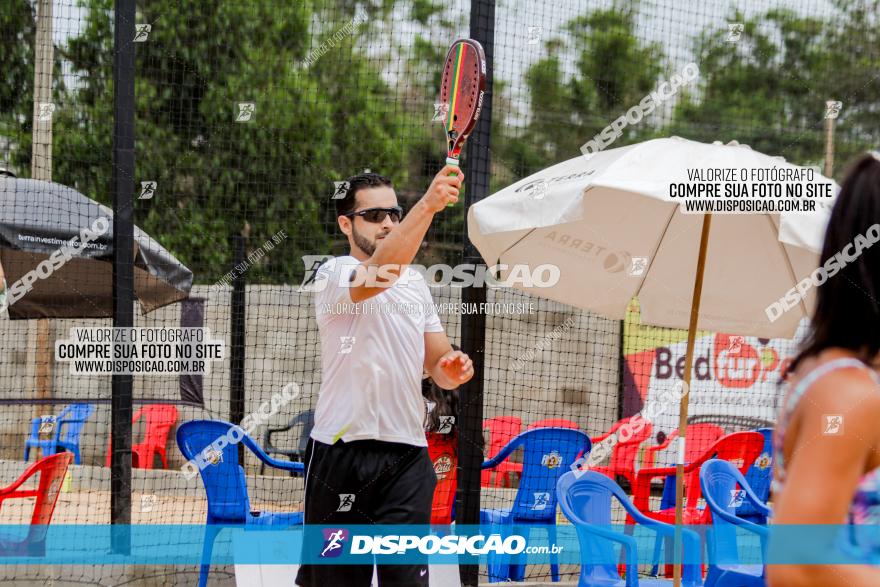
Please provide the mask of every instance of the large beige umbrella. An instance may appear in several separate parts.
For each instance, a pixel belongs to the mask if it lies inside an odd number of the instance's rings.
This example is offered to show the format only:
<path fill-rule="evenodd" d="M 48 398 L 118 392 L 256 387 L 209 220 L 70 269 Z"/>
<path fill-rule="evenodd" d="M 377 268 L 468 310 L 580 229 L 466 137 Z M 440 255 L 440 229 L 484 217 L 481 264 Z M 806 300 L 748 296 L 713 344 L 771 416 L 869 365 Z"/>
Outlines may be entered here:
<path fill-rule="evenodd" d="M 469 208 L 468 234 L 488 265 L 502 265 L 501 275 L 523 291 L 622 320 L 633 296 L 639 299 L 643 324 L 689 329 L 684 380 L 689 389 L 696 329 L 772 338 L 792 338 L 801 319 L 809 315 L 816 289 L 805 289 L 805 297 L 787 311 L 772 305 L 816 269 L 832 198 L 823 198 L 813 213 L 707 214 L 683 213 L 679 199 L 670 198 L 670 184 L 694 184 L 693 173 L 719 169 L 771 169 L 770 174 L 787 176 L 813 174 L 813 184 L 830 184 L 835 196 L 837 185 L 817 173 L 738 145 L 705 144 L 674 137 L 613 149 L 560 163 L 513 184 Z M 550 288 L 514 279 L 511 268 L 517 264 L 539 265 L 553 263 L 559 268 L 559 281 Z M 687 423 L 687 395 L 679 413 L 680 436 L 677 482 L 677 521 L 681 523 L 683 453 Z"/>
<path fill-rule="evenodd" d="M 533 267 L 548 262 L 560 267 L 560 280 L 551 288 L 515 286 L 529 293 L 603 314 L 609 318 L 623 319 L 629 300 L 638 296 L 644 323 L 673 328 L 688 328 L 703 215 L 682 213 L 677 202 L 668 197 L 670 183 L 688 182 L 688 169 L 798 167 L 742 146 L 713 145 L 669 137 L 597 153 L 590 159 L 578 157 L 540 171 L 492 195 L 471 207 L 468 219 L 469 236 L 488 265 L 526 263 Z M 805 301 L 771 321 L 764 310 L 816 268 L 830 205 L 826 199 L 815 213 L 749 214 L 714 214 L 708 244 L 699 323 L 704 330 L 765 337 L 792 337 L 801 319 L 808 315 L 815 289 L 808 290 Z M 817 173 L 816 182 L 831 182 Z"/>

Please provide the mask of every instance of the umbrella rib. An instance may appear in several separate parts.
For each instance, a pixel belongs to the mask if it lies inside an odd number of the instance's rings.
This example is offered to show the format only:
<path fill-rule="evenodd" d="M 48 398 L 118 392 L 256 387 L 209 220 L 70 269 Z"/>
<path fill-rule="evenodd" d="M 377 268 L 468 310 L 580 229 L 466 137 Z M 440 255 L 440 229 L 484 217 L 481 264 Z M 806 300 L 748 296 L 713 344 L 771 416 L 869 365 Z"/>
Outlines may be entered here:
<path fill-rule="evenodd" d="M 501 259 L 502 255 L 511 250 L 530 235 L 538 229 L 536 228 L 532 228 L 525 234 L 519 239 L 508 247 L 499 253 L 498 258 L 496 261 L 496 264 L 500 264 Z"/>
<path fill-rule="evenodd" d="M 777 236 L 776 241 L 780 249 L 793 284 L 797 284 L 797 276 L 792 265 L 785 249 L 785 245 L 778 237 L 780 227 L 775 224 L 771 215 L 767 214 L 767 219 L 771 224 Z M 808 316 L 808 309 L 806 305 L 806 297 L 802 296 L 799 303 L 802 307 L 803 313 L 804 316 Z M 781 215 L 778 216 L 781 226 Z"/>
<path fill-rule="evenodd" d="M 672 211 L 668 218 L 665 226 L 659 238 L 655 247 L 652 252 L 651 262 L 648 263 L 648 268 L 644 273 L 637 289 L 634 297 L 640 298 L 641 291 L 653 265 L 652 261 L 656 258 L 661 245 L 671 224 L 671 222 L 678 208 L 677 204 L 672 207 Z"/>

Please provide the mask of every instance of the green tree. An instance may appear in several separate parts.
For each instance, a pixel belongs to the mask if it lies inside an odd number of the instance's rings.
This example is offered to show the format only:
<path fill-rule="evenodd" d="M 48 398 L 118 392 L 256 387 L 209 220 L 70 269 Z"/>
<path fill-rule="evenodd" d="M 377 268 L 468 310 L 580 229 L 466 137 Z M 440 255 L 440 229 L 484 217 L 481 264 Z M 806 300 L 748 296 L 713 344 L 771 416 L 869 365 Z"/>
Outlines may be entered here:
<path fill-rule="evenodd" d="M 835 176 L 841 178 L 846 169 L 846 164 L 861 152 L 870 149 L 877 149 L 880 144 L 880 24 L 877 17 L 880 12 L 880 0 L 839 0 L 834 3 L 838 10 L 835 16 L 829 20 L 826 30 L 825 48 L 828 55 L 821 81 L 821 100 L 834 99 L 843 102 L 836 126 L 835 157 Z"/>
<path fill-rule="evenodd" d="M 2 79 L 0 86 L 0 112 L 8 115 L 13 112 L 20 116 L 27 117 L 31 112 L 29 107 L 32 97 L 34 66 L 34 46 L 36 29 L 34 8 L 29 0 L 9 0 L 0 15 L 0 36 L 3 40 L 3 48 L 0 52 L 0 68 Z"/>
<path fill-rule="evenodd" d="M 663 55 L 659 44 L 642 42 L 635 33 L 635 12 L 613 8 L 593 11 L 573 19 L 565 25 L 567 39 L 551 38 L 543 43 L 548 55 L 527 69 L 525 80 L 528 91 L 528 122 L 522 130 L 506 124 L 507 130 L 493 136 L 501 158 L 517 178 L 536 172 L 542 168 L 578 155 L 581 146 L 653 90 L 662 71 Z M 628 127 L 614 145 L 619 146 L 645 139 L 656 133 L 648 119 L 640 124 Z M 575 75 L 566 76 L 563 63 L 569 55 L 574 57 Z"/>
<path fill-rule="evenodd" d="M 18 177 L 29 177 L 31 165 L 31 146 L 33 126 L 33 111 L 36 23 L 35 3 L 26 0 L 9 0 L 0 13 L 0 37 L 3 41 L 0 51 L 0 119 L 0 165 L 5 163 Z M 54 58 L 53 87 L 55 91 L 63 90 L 64 84 L 61 75 L 61 60 L 56 51 Z"/>
<path fill-rule="evenodd" d="M 402 170 L 401 181 L 406 182 L 410 148 L 403 132 L 406 117 L 387 105 L 397 99 L 395 91 L 382 77 L 378 62 L 365 52 L 371 21 L 351 24 L 357 5 L 345 2 L 209 2 L 185 3 L 164 0 L 148 3 L 138 11 L 138 22 L 153 25 L 147 40 L 136 45 L 136 173 L 131 186 L 137 191 L 140 181 L 158 181 L 155 198 L 136 201 L 136 222 L 195 272 L 197 282 L 210 283 L 224 275 L 233 265 L 229 237 L 249 225 L 252 249 L 259 247 L 281 229 L 290 236 L 251 267 L 251 282 L 298 282 L 302 275 L 301 255 L 328 252 L 331 241 L 333 183 L 365 167 Z M 112 0 L 85 0 L 85 21 L 81 33 L 58 48 L 78 82 L 57 92 L 60 106 L 55 122 L 55 179 L 109 204 L 113 125 Z M 250 121 L 237 121 L 240 103 L 255 104 Z M 389 7 L 370 8 L 379 15 Z"/>
<path fill-rule="evenodd" d="M 736 140 L 762 152 L 783 156 L 795 163 L 815 163 L 822 159 L 822 126 L 824 109 L 823 78 L 828 69 L 829 54 L 822 20 L 801 16 L 789 10 L 772 10 L 748 20 L 739 12 L 729 20 L 744 24 L 741 36 L 736 42 L 727 41 L 729 28 L 705 30 L 697 39 L 701 94 L 697 96 L 685 96 L 677 105 L 668 132 L 706 142 Z"/>

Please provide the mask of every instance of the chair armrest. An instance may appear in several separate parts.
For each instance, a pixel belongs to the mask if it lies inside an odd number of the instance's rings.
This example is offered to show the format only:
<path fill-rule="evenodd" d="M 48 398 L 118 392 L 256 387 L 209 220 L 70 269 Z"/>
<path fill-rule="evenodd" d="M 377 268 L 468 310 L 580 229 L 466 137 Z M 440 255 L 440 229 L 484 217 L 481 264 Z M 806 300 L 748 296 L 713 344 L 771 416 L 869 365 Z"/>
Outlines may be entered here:
<path fill-rule="evenodd" d="M 494 456 L 482 463 L 481 468 L 484 469 L 494 468 L 502 462 L 522 444 L 515 438 L 509 442 Z"/>
<path fill-rule="evenodd" d="M 56 439 L 61 437 L 62 428 L 65 424 L 80 423 L 84 423 L 88 420 L 82 419 L 67 418 L 63 419 L 58 419 L 56 422 Z"/>
<path fill-rule="evenodd" d="M 766 560 L 770 529 L 766 526 L 759 525 L 730 514 L 726 511 L 713 509 L 711 512 L 712 516 L 720 518 L 731 524 L 736 528 L 741 528 L 746 531 L 758 536 L 760 540 L 762 550 Z"/>
<path fill-rule="evenodd" d="M 305 465 L 301 462 L 279 461 L 267 456 L 266 463 L 275 468 L 296 472 L 304 473 Z"/>
<path fill-rule="evenodd" d="M 0 508 L 7 498 L 23 498 L 38 497 L 40 492 L 36 489 L 32 490 L 23 490 L 17 491 L 9 489 L 0 490 Z"/>
<path fill-rule="evenodd" d="M 295 472 L 304 472 L 305 465 L 300 462 L 280 461 L 268 455 L 251 437 L 244 435 L 242 440 L 262 462 L 272 467 Z"/>
<path fill-rule="evenodd" d="M 271 438 L 274 433 L 282 432 L 286 432 L 293 429 L 295 427 L 288 425 L 286 426 L 276 427 L 272 428 L 266 427 L 263 433 L 263 445 L 267 452 L 286 454 L 283 449 L 279 449 L 272 443 Z"/>
<path fill-rule="evenodd" d="M 267 454 L 270 453 L 276 452 L 276 448 L 274 446 L 271 441 L 271 429 L 266 428 L 263 432 L 262 437 L 262 445 Z"/>
<path fill-rule="evenodd" d="M 652 467 L 650 468 L 642 468 L 637 473 L 637 477 L 645 477 L 649 479 L 653 479 L 659 477 L 673 476 L 676 475 L 676 467 Z M 687 473 L 688 469 L 686 464 L 685 469 L 685 473 Z"/>
<path fill-rule="evenodd" d="M 767 517 L 771 517 L 772 509 L 755 494 L 751 487 L 747 486 L 745 488 L 746 493 L 746 497 L 752 504 L 757 511 Z"/>
<path fill-rule="evenodd" d="M 717 516 L 731 524 L 756 534 L 763 538 L 767 538 L 769 534 L 768 528 L 743 519 L 722 510 L 717 510 L 712 509 L 711 513 L 713 517 Z M 769 513 L 769 508 L 765 507 Z"/>
<path fill-rule="evenodd" d="M 642 468 L 636 474 L 635 486 L 633 489 L 633 500 L 637 509 L 648 512 L 650 501 L 651 481 L 655 478 L 672 476 L 676 475 L 676 467 L 658 467 L 656 468 Z"/>
<path fill-rule="evenodd" d="M 653 453 L 663 450 L 668 448 L 672 441 L 678 438 L 678 434 L 677 430 L 669 434 L 665 440 L 661 443 L 656 445 L 650 446 L 644 448 L 645 453 L 651 454 L 651 462 L 653 462 Z"/>
<path fill-rule="evenodd" d="M 271 447 L 273 449 L 270 451 L 266 451 L 267 455 L 281 455 L 285 457 L 299 457 L 303 456 L 303 453 L 297 449 L 290 449 L 290 450 Z"/>
<path fill-rule="evenodd" d="M 31 490 L 24 490 L 18 491 L 5 489 L 0 492 L 0 505 L 5 500 L 9 498 L 22 498 L 37 497 L 39 493 L 37 489 Z"/>
<path fill-rule="evenodd" d="M 38 489 L 31 490 L 15 491 L 31 477 L 30 475 L 26 476 L 23 474 L 19 478 L 9 485 L 0 489 L 0 501 L 10 497 L 27 497 L 36 496 L 38 492 Z M 24 471 L 26 472 L 36 465 L 33 463 Z M 22 494 L 29 494 L 27 495 L 20 495 Z"/>

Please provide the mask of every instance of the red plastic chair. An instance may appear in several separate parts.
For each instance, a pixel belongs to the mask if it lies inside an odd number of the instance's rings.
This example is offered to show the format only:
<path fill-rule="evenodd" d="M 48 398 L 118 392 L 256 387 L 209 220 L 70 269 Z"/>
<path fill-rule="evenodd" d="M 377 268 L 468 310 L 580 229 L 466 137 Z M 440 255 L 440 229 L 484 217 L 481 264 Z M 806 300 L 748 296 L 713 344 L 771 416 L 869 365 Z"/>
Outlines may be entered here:
<path fill-rule="evenodd" d="M 483 430 L 489 432 L 486 461 L 493 457 L 516 436 L 520 433 L 522 425 L 521 418 L 513 416 L 502 416 L 484 420 Z M 522 463 L 511 462 L 508 458 L 493 469 L 486 469 L 481 472 L 481 486 L 486 487 L 502 487 L 510 485 L 509 480 L 512 473 L 519 477 L 522 473 Z"/>
<path fill-rule="evenodd" d="M 578 430 L 580 428 L 577 423 L 566 419 L 556 418 L 549 418 L 534 422 L 528 426 L 528 430 L 540 428 L 562 428 Z"/>
<path fill-rule="evenodd" d="M 52 517 L 63 480 L 73 456 L 71 452 L 62 452 L 42 458 L 29 466 L 15 482 L 0 490 L 0 506 L 5 499 L 28 498 L 36 497 L 36 501 L 27 538 L 23 540 L 0 539 L 0 556 L 45 556 L 45 542 L 47 529 Z M 38 473 L 40 474 L 37 489 L 18 489 L 27 481 Z"/>
<path fill-rule="evenodd" d="M 159 455 L 163 468 L 167 469 L 167 463 L 166 446 L 169 433 L 178 420 L 178 410 L 174 405 L 166 404 L 149 404 L 139 409 L 133 416 L 132 421 L 133 426 L 143 415 L 146 429 L 143 442 L 132 445 L 132 468 L 152 469 L 155 455 Z M 106 467 L 111 465 L 112 443 L 108 443 L 108 451 L 106 459 Z"/>
<path fill-rule="evenodd" d="M 617 421 L 606 434 L 591 439 L 595 452 L 597 443 L 601 442 L 613 434 L 618 434 L 618 442 L 613 446 L 611 458 L 608 466 L 594 466 L 589 469 L 602 474 L 616 481 L 616 476 L 623 476 L 629 483 L 631 488 L 635 486 L 636 475 L 635 471 L 636 461 L 641 444 L 646 440 L 651 437 L 653 428 L 650 422 L 641 418 L 627 433 L 620 430 L 631 421 L 632 417 Z"/>
<path fill-rule="evenodd" d="M 702 464 L 713 457 L 731 462 L 744 474 L 763 450 L 764 438 L 760 433 L 751 431 L 733 433 L 722 437 L 696 459 L 687 463 L 684 468 L 685 480 L 685 502 L 683 510 L 684 524 L 707 524 L 710 520 L 709 509 L 698 509 L 698 502 L 702 496 L 699 478 L 699 472 Z M 634 503 L 643 514 L 659 521 L 674 523 L 675 517 L 675 508 L 669 508 L 657 511 L 650 511 L 650 484 L 652 479 L 659 477 L 675 477 L 676 467 L 661 467 L 659 468 L 643 468 L 638 472 L 634 494 Z M 690 433 L 687 437 L 690 442 Z"/>
<path fill-rule="evenodd" d="M 709 423 L 700 423 L 687 426 L 687 436 L 685 462 L 693 462 L 700 458 L 717 440 L 724 436 L 724 430 L 720 426 Z M 642 466 L 649 468 L 655 465 L 656 453 L 665 449 L 679 436 L 679 432 L 677 428 L 660 444 L 646 447 L 643 454 Z"/>
<path fill-rule="evenodd" d="M 438 479 L 433 496 L 431 520 L 431 525 L 448 525 L 452 523 L 452 514 L 457 484 L 457 439 L 455 434 L 427 433 L 428 452 Z"/>
<path fill-rule="evenodd" d="M 698 505 L 702 496 L 699 475 L 702 464 L 713 458 L 724 460 L 733 463 L 744 475 L 764 448 L 764 436 L 757 431 L 733 433 L 722 437 L 695 460 L 686 462 L 684 469 L 684 484 L 683 525 L 701 525 L 710 523 L 711 517 L 709 508 L 700 509 Z M 675 467 L 661 467 L 659 468 L 642 468 L 638 473 L 634 493 L 634 504 L 645 516 L 667 523 L 675 523 L 675 506 L 657 511 L 650 511 L 650 488 L 652 479 L 659 477 L 667 477 L 667 483 L 674 485 Z M 660 544 L 658 539 L 655 548 L 655 561 L 659 560 Z M 665 575 L 672 576 L 672 565 L 665 565 Z M 690 434 L 688 430 L 686 445 L 690 443 Z M 629 515 L 625 523 L 632 524 Z"/>

